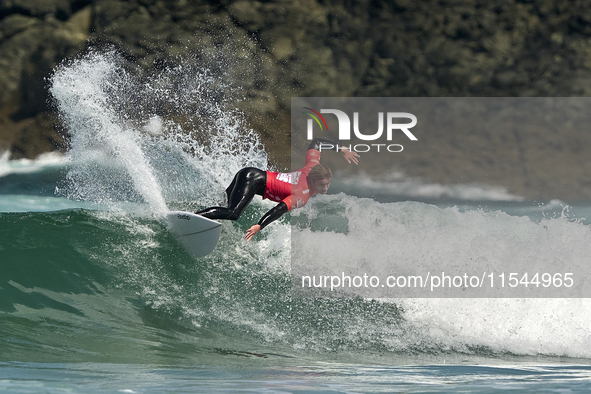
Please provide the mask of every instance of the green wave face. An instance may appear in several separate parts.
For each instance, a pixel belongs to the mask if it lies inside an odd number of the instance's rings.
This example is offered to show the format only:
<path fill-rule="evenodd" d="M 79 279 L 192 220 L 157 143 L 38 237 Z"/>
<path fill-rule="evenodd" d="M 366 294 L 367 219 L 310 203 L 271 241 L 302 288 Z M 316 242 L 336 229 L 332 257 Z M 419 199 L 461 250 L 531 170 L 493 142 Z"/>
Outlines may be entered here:
<path fill-rule="evenodd" d="M 78 362 L 115 362 L 160 364 L 183 363 L 226 363 L 229 357 L 278 357 L 286 362 L 306 359 L 372 363 L 376 356 L 388 363 L 410 354 L 426 357 L 442 355 L 449 357 L 505 355 L 528 356 L 536 349 L 544 348 L 547 356 L 587 357 L 579 331 L 587 317 L 573 312 L 586 307 L 586 300 L 542 299 L 423 299 L 377 300 L 357 298 L 292 298 L 290 263 L 290 231 L 312 232 L 316 238 L 345 237 L 343 248 L 355 246 L 365 225 L 380 225 L 364 219 L 370 209 L 379 210 L 398 230 L 382 222 L 380 226 L 396 232 L 395 240 L 429 231 L 432 238 L 438 235 L 442 249 L 459 230 L 483 229 L 487 237 L 515 238 L 497 230 L 512 225 L 519 235 L 533 232 L 589 239 L 586 225 L 561 218 L 546 220 L 543 225 L 522 217 L 474 211 L 466 212 L 419 203 L 381 204 L 364 199 L 335 195 L 316 200 L 308 209 L 273 223 L 273 227 L 258 234 L 258 240 L 248 243 L 243 240 L 244 231 L 268 209 L 268 205 L 253 202 L 237 222 L 223 221 L 222 237 L 214 252 L 202 259 L 193 259 L 167 230 L 162 222 L 152 217 L 105 211 L 67 210 L 54 212 L 0 214 L 1 259 L 0 292 L 0 361 Z M 540 342 L 537 332 L 550 333 L 559 328 L 563 334 L 559 342 Z M 465 326 L 465 322 L 493 321 L 488 325 Z M 423 224 L 430 220 L 441 224 L 427 230 Z M 543 248 L 543 243 L 526 246 L 533 251 Z M 470 242 L 458 248 L 484 247 Z M 568 324 L 554 316 L 572 316 Z M 563 256 L 569 251 L 559 249 L 556 256 Z M 485 330 L 479 338 L 471 334 Z M 490 228 L 481 229 L 484 219 Z M 580 258 L 575 250 L 571 259 Z M 406 251 L 414 246 L 407 241 Z"/>
<path fill-rule="evenodd" d="M 45 213 L 0 214 L 0 229 L 3 272 L 0 281 L 0 360 L 52 362 L 63 361 L 156 363 L 172 359 L 184 362 L 244 353 L 293 355 L 328 350 L 385 350 L 384 343 L 363 336 L 343 341 L 361 326 L 351 326 L 350 321 L 362 319 L 366 329 L 398 330 L 399 311 L 395 305 L 360 300 L 292 299 L 289 271 L 289 254 L 280 247 L 269 247 L 263 257 L 252 244 L 241 244 L 243 229 L 249 226 L 249 220 L 225 224 L 222 239 L 213 254 L 197 261 L 189 256 L 158 220 L 82 210 Z M 248 216 L 260 214 L 265 208 L 254 207 Z M 273 265 L 261 260 L 272 259 Z"/>

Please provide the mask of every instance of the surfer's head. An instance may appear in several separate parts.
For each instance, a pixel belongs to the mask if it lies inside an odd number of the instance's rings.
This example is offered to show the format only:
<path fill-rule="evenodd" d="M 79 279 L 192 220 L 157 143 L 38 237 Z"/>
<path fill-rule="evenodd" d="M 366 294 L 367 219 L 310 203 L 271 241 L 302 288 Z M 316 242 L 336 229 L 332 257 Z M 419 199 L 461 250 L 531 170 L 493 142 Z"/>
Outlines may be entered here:
<path fill-rule="evenodd" d="M 328 167 L 321 164 L 316 164 L 310 171 L 308 175 L 308 183 L 311 189 L 316 193 L 322 194 L 326 194 L 328 190 L 332 176 L 332 172 Z"/>

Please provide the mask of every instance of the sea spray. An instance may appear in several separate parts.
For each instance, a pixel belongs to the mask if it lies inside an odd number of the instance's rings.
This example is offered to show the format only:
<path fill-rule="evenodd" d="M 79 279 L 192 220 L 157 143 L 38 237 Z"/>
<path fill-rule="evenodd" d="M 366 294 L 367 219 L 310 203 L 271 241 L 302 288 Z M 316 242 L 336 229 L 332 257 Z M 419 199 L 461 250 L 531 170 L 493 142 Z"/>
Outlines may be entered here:
<path fill-rule="evenodd" d="M 112 191 L 103 184 L 97 185 L 97 175 L 97 165 L 102 161 L 108 162 L 112 160 L 112 164 L 126 170 L 119 175 L 125 176 L 139 196 L 143 198 L 153 211 L 160 213 L 167 210 L 166 204 L 162 196 L 161 189 L 139 143 L 140 134 L 114 109 L 113 96 L 117 94 L 120 86 L 129 85 L 131 78 L 124 69 L 117 65 L 112 59 L 92 54 L 84 59 L 74 61 L 56 71 L 52 79 L 51 93 L 57 102 L 58 107 L 71 137 L 69 154 L 73 162 L 73 169 L 67 176 L 73 187 L 69 192 L 69 198 L 94 199 L 104 203 L 111 198 L 104 195 Z"/>
<path fill-rule="evenodd" d="M 50 90 L 69 136 L 71 166 L 65 183 L 59 189 L 69 198 L 95 202 L 115 208 L 122 208 L 122 202 L 145 203 L 152 213 L 161 214 L 170 208 L 191 209 L 217 202 L 235 172 L 245 165 L 267 168 L 267 158 L 255 132 L 245 125 L 244 115 L 233 107 L 228 98 L 237 97 L 230 86 L 207 69 L 185 61 L 178 65 L 147 75 L 128 65 L 116 51 L 91 52 L 78 59 L 67 62 L 57 68 L 51 80 Z"/>

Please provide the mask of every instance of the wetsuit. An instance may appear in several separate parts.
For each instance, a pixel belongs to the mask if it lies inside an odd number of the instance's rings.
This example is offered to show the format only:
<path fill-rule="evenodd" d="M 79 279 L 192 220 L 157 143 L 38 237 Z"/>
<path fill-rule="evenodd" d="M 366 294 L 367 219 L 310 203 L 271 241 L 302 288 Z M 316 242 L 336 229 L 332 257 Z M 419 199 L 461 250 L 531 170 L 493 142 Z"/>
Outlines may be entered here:
<path fill-rule="evenodd" d="M 319 149 L 321 144 L 330 144 L 337 150 L 337 144 L 329 140 L 317 138 L 311 142 L 306 155 L 306 163 L 304 167 L 292 173 L 285 173 L 266 171 L 250 167 L 244 168 L 237 173 L 226 191 L 228 198 L 228 207 L 210 207 L 195 213 L 211 219 L 222 219 L 237 220 L 243 211 L 252 200 L 255 195 L 260 195 L 265 199 L 269 199 L 280 203 L 266 213 L 258 223 L 263 228 L 293 208 L 299 208 L 305 205 L 313 194 L 308 185 L 307 177 L 311 169 L 319 163 L 321 154 Z"/>

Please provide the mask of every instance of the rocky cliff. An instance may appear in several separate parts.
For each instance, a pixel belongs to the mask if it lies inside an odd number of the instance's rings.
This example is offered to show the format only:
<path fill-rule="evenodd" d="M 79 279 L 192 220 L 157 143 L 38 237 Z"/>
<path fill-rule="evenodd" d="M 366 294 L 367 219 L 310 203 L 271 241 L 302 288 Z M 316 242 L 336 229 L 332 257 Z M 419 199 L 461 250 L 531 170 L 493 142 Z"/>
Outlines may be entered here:
<path fill-rule="evenodd" d="M 64 137 L 48 101 L 47 78 L 57 63 L 90 48 L 116 47 L 131 62 L 143 68 L 162 68 L 179 56 L 211 48 L 250 65 L 252 72 L 235 74 L 244 90 L 243 109 L 279 166 L 288 166 L 290 100 L 292 96 L 497 96 L 587 96 L 591 91 L 591 3 L 581 0 L 389 0 L 213 1 L 201 0 L 0 0 L 0 148 L 12 150 L 14 158 L 35 156 L 44 151 L 64 148 Z M 506 144 L 487 131 L 451 138 L 447 148 L 449 155 L 434 154 L 426 148 L 399 162 L 396 169 L 432 182 L 453 183 L 486 182 L 507 187 L 510 192 L 538 199 L 560 198 L 574 200 L 591 199 L 591 161 L 587 159 L 591 133 L 581 130 L 575 143 L 561 144 L 558 154 L 547 146 L 555 146 L 556 131 L 529 131 L 512 135 L 520 150 L 504 156 Z M 482 159 L 483 147 L 494 154 Z M 493 165 L 496 159 L 505 165 Z"/>

